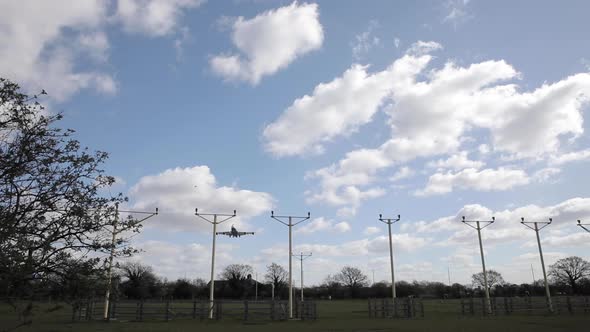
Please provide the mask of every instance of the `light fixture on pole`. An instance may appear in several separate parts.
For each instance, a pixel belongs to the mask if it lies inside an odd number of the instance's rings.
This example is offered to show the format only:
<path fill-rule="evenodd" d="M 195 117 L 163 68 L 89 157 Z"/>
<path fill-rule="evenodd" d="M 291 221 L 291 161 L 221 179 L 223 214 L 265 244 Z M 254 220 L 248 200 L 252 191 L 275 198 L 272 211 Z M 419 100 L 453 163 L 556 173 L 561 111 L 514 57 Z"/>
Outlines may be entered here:
<path fill-rule="evenodd" d="M 113 222 L 111 233 L 112 233 L 112 238 L 108 263 L 107 272 L 107 284 L 106 288 L 104 306 L 103 319 L 108 320 L 109 318 L 109 311 L 110 295 L 112 284 L 112 269 L 116 246 L 117 236 L 120 233 L 130 229 L 132 227 L 158 214 L 158 208 L 155 209 L 155 212 L 131 211 L 125 210 L 119 210 L 119 206 L 118 202 L 115 206 L 115 216 Z M 118 229 L 119 217 L 119 213 L 131 213 L 133 214 L 148 215 L 144 218 L 139 220 L 133 221 L 133 223 L 122 229 Z"/>
<path fill-rule="evenodd" d="M 293 216 L 278 216 L 274 215 L 274 211 L 271 211 L 271 218 L 276 220 L 285 225 L 289 227 L 289 305 L 289 318 L 292 319 L 293 317 L 293 300 L 292 277 L 292 227 L 306 220 L 310 219 L 310 211 L 305 217 Z M 283 221 L 287 219 L 287 222 Z"/>
<path fill-rule="evenodd" d="M 392 285 L 391 284 L 392 290 L 392 297 L 395 302 L 396 295 L 395 278 L 394 274 L 393 251 L 392 243 L 391 226 L 394 223 L 398 222 L 401 218 L 400 214 L 395 218 L 383 218 L 381 213 L 380 215 L 379 213 L 379 220 L 384 223 L 388 225 L 389 242 L 390 256 L 391 281 Z"/>
<path fill-rule="evenodd" d="M 539 231 L 544 228 L 548 226 L 553 222 L 551 217 L 548 222 L 525 222 L 524 217 L 521 217 L 521 223 L 527 227 L 535 231 L 538 244 L 539 251 L 543 274 L 546 294 L 547 304 L 550 312 L 553 313 L 553 309 L 550 292 L 545 268 L 543 254 L 540 240 Z M 543 226 L 539 227 L 539 224 Z"/>
<path fill-rule="evenodd" d="M 587 227 L 590 227 L 590 224 L 585 224 L 581 223 L 581 220 L 577 220 L 577 225 L 588 232 L 590 232 L 590 229 Z"/>
<path fill-rule="evenodd" d="M 299 255 L 294 255 L 292 256 L 299 257 L 300 261 L 301 279 L 301 300 L 303 303 L 304 299 L 303 288 L 304 287 L 303 280 L 303 260 L 312 256 L 312 253 L 306 254 L 305 255 L 302 251 Z"/>
<path fill-rule="evenodd" d="M 217 225 L 222 223 L 236 216 L 236 210 L 233 211 L 233 214 L 221 214 L 213 213 L 203 214 L 198 212 L 198 207 L 195 210 L 195 215 L 208 222 L 213 225 L 212 242 L 212 253 L 211 266 L 210 285 L 209 308 L 209 319 L 213 319 L 214 293 L 214 280 L 215 258 L 216 232 Z M 213 220 L 208 219 L 208 217 L 213 217 Z M 221 220 L 218 220 L 218 216 L 222 218 Z"/>
<path fill-rule="evenodd" d="M 486 268 L 485 265 L 485 261 L 483 247 L 481 236 L 481 230 L 495 222 L 495 217 L 492 217 L 492 220 L 488 221 L 484 221 L 474 220 L 476 221 L 465 220 L 465 216 L 462 217 L 462 222 L 472 228 L 476 229 L 478 233 L 478 236 L 482 265 L 484 281 L 484 286 L 486 301 L 486 310 L 488 314 L 492 313 L 491 303 L 490 299 Z M 485 225 L 481 226 L 482 222 Z"/>

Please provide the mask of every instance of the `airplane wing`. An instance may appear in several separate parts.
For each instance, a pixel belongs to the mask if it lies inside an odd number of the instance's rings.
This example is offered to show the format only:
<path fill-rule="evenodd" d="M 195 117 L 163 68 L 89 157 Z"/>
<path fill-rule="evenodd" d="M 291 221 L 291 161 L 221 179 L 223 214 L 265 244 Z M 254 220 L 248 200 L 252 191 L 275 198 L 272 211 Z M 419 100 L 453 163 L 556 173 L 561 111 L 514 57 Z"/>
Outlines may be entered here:
<path fill-rule="evenodd" d="M 232 235 L 232 233 L 230 232 L 216 232 L 216 235 Z"/>
<path fill-rule="evenodd" d="M 254 235 L 254 232 L 238 232 L 238 236 L 247 235 Z"/>

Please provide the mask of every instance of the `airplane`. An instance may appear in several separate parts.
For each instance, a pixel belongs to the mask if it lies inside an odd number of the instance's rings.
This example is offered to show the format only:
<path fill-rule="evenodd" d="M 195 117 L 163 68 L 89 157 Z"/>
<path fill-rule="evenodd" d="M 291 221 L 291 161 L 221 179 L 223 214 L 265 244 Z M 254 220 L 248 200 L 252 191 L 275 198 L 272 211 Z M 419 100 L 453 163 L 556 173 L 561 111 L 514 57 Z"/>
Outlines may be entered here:
<path fill-rule="evenodd" d="M 227 232 L 216 232 L 216 235 L 226 235 L 230 237 L 240 237 L 243 235 L 254 235 L 254 232 L 241 232 L 237 231 L 235 227 L 232 224 L 231 231 Z"/>

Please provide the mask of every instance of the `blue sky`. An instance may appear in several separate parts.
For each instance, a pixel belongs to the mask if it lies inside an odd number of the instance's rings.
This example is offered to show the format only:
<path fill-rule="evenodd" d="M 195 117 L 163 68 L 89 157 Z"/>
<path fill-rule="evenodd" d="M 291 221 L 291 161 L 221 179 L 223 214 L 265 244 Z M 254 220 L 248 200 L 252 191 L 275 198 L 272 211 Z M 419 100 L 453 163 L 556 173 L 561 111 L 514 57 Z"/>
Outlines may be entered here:
<path fill-rule="evenodd" d="M 344 265 L 355 265 L 377 280 L 389 279 L 386 227 L 377 217 L 403 215 L 393 229 L 397 279 L 447 281 L 447 267 L 453 282 L 469 283 L 471 274 L 480 270 L 476 233 L 459 222 L 460 216 L 498 220 L 483 233 L 487 264 L 515 284 L 531 280 L 531 263 L 537 278 L 541 273 L 533 232 L 518 223 L 521 216 L 529 220 L 555 220 L 542 234 L 547 263 L 568 255 L 588 256 L 590 236 L 575 226 L 575 219 L 590 219 L 587 170 L 590 148 L 585 120 L 590 96 L 590 51 L 587 1 L 571 1 L 562 6 L 548 1 L 378 1 L 364 2 L 342 1 L 297 2 L 283 1 L 115 0 L 107 1 L 0 2 L 0 74 L 21 84 L 26 91 L 47 90 L 49 111 L 64 113 L 63 126 L 74 128 L 82 144 L 111 153 L 106 169 L 120 181 L 110 192 L 125 192 L 133 209 L 160 208 L 161 214 L 147 223 L 143 233 L 132 240 L 145 251 L 135 258 L 153 266 L 156 272 L 169 278 L 209 276 L 211 227 L 193 216 L 194 209 L 226 213 L 236 209 L 240 217 L 219 227 L 223 230 L 233 223 L 240 229 L 257 231 L 256 236 L 237 239 L 219 238 L 217 267 L 244 261 L 261 273 L 271 261 L 287 265 L 287 228 L 270 219 L 270 213 L 305 215 L 309 210 L 313 218 L 294 229 L 295 252 L 314 252 L 306 262 L 306 282 L 318 283 Z"/>

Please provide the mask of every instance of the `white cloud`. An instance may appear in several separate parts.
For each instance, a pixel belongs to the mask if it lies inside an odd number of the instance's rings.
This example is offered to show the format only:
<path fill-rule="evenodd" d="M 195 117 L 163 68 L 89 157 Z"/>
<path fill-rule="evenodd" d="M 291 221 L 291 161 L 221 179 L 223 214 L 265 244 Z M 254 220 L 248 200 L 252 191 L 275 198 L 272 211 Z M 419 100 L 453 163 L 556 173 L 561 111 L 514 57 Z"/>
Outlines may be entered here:
<path fill-rule="evenodd" d="M 585 161 L 590 159 L 590 149 L 583 149 L 585 150 L 571 152 L 551 157 L 549 163 L 553 165 L 561 165 L 572 162 L 581 161 Z"/>
<path fill-rule="evenodd" d="M 117 19 L 122 23 L 125 30 L 132 33 L 140 33 L 155 37 L 167 35 L 174 32 L 182 15 L 183 10 L 199 7 L 204 1 L 202 0 L 118 0 L 116 14 Z"/>
<path fill-rule="evenodd" d="M 415 171 L 406 166 L 402 167 L 393 175 L 388 179 L 393 182 L 397 181 L 413 176 L 415 173 Z"/>
<path fill-rule="evenodd" d="M 361 33 L 356 35 L 354 43 L 352 43 L 352 48 L 353 58 L 358 61 L 367 55 L 372 48 L 380 45 L 380 39 L 372 34 L 376 28 L 378 28 L 379 24 L 377 20 L 371 20 L 366 30 Z"/>
<path fill-rule="evenodd" d="M 447 12 L 446 16 L 443 19 L 443 23 L 447 23 L 452 24 L 455 28 L 459 25 L 466 22 L 473 17 L 467 10 L 467 6 L 470 0 L 448 0 L 445 5 Z"/>
<path fill-rule="evenodd" d="M 185 276 L 189 279 L 202 278 L 206 280 L 210 279 L 211 255 L 211 246 L 209 243 L 205 244 L 196 243 L 184 244 L 177 244 L 160 241 L 149 240 L 135 243 L 134 246 L 143 251 L 135 255 L 131 258 L 123 261 L 137 261 L 145 265 L 151 266 L 157 275 L 172 280 Z M 225 265 L 233 263 L 232 250 L 234 246 L 220 243 L 216 247 L 216 260 L 217 272 Z"/>
<path fill-rule="evenodd" d="M 420 42 L 413 45 L 405 56 L 397 60 L 388 68 L 371 76 L 377 77 L 397 70 L 391 79 L 378 82 L 383 100 L 372 100 L 373 105 L 385 104 L 390 97 L 392 106 L 382 108 L 390 118 L 392 137 L 377 148 L 364 148 L 348 152 L 343 159 L 329 166 L 307 173 L 306 178 L 318 180 L 318 187 L 307 192 L 308 202 L 322 202 L 334 205 L 352 205 L 355 210 L 362 200 L 382 195 L 385 191 L 373 185 L 381 170 L 417 159 L 450 154 L 449 165 L 453 164 L 453 156 L 461 149 L 454 163 L 458 168 L 463 154 L 469 153 L 464 143 L 474 141 L 474 137 L 466 136 L 473 129 L 486 129 L 490 134 L 477 139 L 489 141 L 480 143 L 480 153 L 492 150 L 504 154 L 502 162 L 526 159 L 541 160 L 560 155 L 564 138 L 571 144 L 583 131 L 582 107 L 590 100 L 590 74 L 584 73 L 571 76 L 552 84 L 545 84 L 531 92 L 520 92 L 516 84 L 500 84 L 505 81 L 519 78 L 521 74 L 504 61 L 485 61 L 464 67 L 448 62 L 440 69 L 425 70 L 432 57 L 423 53 L 440 47 L 431 42 Z M 449 193 L 454 185 L 477 190 L 504 190 L 531 182 L 524 170 L 511 169 L 511 165 L 500 166 L 496 169 L 476 170 L 433 174 L 428 192 Z M 329 135 L 324 128 L 311 140 L 291 150 L 291 154 L 297 154 L 310 147 L 322 147 L 321 142 L 346 132 L 348 127 L 330 127 Z M 307 121 L 294 118 L 287 122 L 290 128 L 306 128 Z M 510 182 L 505 183 L 489 178 L 497 175 Z M 474 169 L 482 166 L 481 161 L 471 161 Z M 327 105 L 312 114 L 319 114 L 333 104 Z M 493 182 L 488 184 L 481 182 L 485 177 Z M 356 121 L 355 129 L 364 122 Z M 469 162 L 465 154 L 464 164 Z M 371 116 L 378 110 L 371 110 Z"/>
<path fill-rule="evenodd" d="M 551 216 L 553 223 L 542 232 L 547 232 L 548 236 L 543 236 L 542 241 L 546 241 L 549 247 L 558 246 L 568 246 L 568 241 L 572 241 L 573 244 L 580 243 L 584 240 L 583 236 L 575 234 L 588 235 L 575 228 L 575 220 L 590 218 L 590 198 L 572 198 L 557 204 L 548 206 L 527 205 L 509 210 L 494 211 L 478 204 L 466 205 L 455 215 L 440 218 L 431 222 L 420 222 L 415 231 L 420 232 L 447 232 L 452 234 L 437 244 L 445 246 L 460 246 L 473 244 L 478 240 L 474 230 L 461 223 L 461 217 L 465 216 L 467 220 L 490 220 L 493 215 L 497 220 L 482 232 L 482 237 L 484 241 L 484 246 L 490 246 L 517 241 L 524 243 L 525 248 L 536 245 L 534 232 L 524 226 L 520 222 L 522 216 L 527 221 L 547 221 Z"/>
<path fill-rule="evenodd" d="M 442 49 L 442 45 L 436 42 L 432 41 L 425 42 L 420 40 L 413 44 L 411 46 L 406 52 L 406 54 L 413 56 L 420 56 L 431 53 L 432 52 L 437 50 Z"/>
<path fill-rule="evenodd" d="M 314 219 L 310 222 L 303 224 L 302 226 L 295 230 L 295 233 L 309 234 L 324 231 L 343 233 L 351 230 L 349 223 L 344 221 L 337 223 L 332 220 L 327 219 L 323 217 L 319 217 Z"/>
<path fill-rule="evenodd" d="M 544 168 L 537 171 L 533 174 L 532 178 L 536 181 L 540 183 L 549 183 L 554 182 L 554 180 L 555 176 L 561 173 L 561 169 L 557 168 L 550 167 L 548 168 Z"/>
<path fill-rule="evenodd" d="M 428 167 L 440 169 L 451 169 L 456 171 L 466 169 L 466 168 L 479 169 L 485 165 L 485 163 L 481 161 L 475 161 L 468 158 L 468 151 L 461 151 L 460 153 L 452 155 L 448 159 L 444 160 L 441 159 L 436 161 L 432 161 L 427 164 Z"/>
<path fill-rule="evenodd" d="M 364 232 L 362 233 L 365 235 L 372 235 L 380 232 L 380 229 L 376 227 L 372 226 L 365 228 Z"/>
<path fill-rule="evenodd" d="M 163 215 L 155 218 L 148 224 L 171 231 L 178 230 L 182 231 L 191 230 L 207 229 L 211 226 L 194 216 L 196 207 L 203 213 L 223 213 L 230 214 L 236 209 L 238 217 L 231 220 L 238 225 L 252 217 L 270 211 L 273 203 L 273 197 L 268 193 L 239 189 L 234 187 L 218 186 L 215 177 L 207 166 L 196 166 L 194 167 L 169 169 L 159 174 L 142 177 L 130 190 L 129 195 L 133 203 L 133 207 L 137 209 L 151 209 L 158 207 Z"/>
<path fill-rule="evenodd" d="M 2 24 L 0 31 L 0 71 L 4 76 L 17 82 L 30 91 L 39 91 L 46 88 L 52 99 L 63 101 L 83 88 L 93 88 L 101 92 L 112 93 L 116 92 L 116 85 L 110 75 L 95 70 L 79 71 L 75 69 L 76 60 L 81 53 L 104 58 L 108 45 L 102 29 L 106 19 L 108 2 L 100 1 L 69 1 L 63 0 L 49 1 L 4 1 L 0 3 L 0 20 Z M 68 30 L 68 37 L 63 33 Z"/>
<path fill-rule="evenodd" d="M 328 83 L 322 83 L 316 86 L 311 96 L 306 95 L 294 101 L 277 120 L 265 127 L 263 134 L 266 150 L 278 157 L 322 153 L 324 149 L 322 145 L 338 136 L 348 135 L 356 131 L 358 127 L 369 122 L 382 104 L 384 97 L 391 93 L 391 88 L 388 83 L 397 77 L 401 68 L 390 67 L 385 71 L 373 74 L 368 74 L 366 66 L 354 65 L 341 76 Z"/>
<path fill-rule="evenodd" d="M 270 75 L 286 67 L 298 57 L 321 47 L 324 38 L 323 29 L 318 19 L 319 15 L 317 4 L 300 4 L 294 1 L 291 5 L 264 12 L 251 19 L 246 19 L 239 17 L 233 22 L 232 40 L 240 54 L 222 54 L 214 56 L 209 62 L 214 72 L 228 80 L 235 80 L 248 81 L 254 85 L 259 83 L 263 76 Z"/>
<path fill-rule="evenodd" d="M 470 168 L 454 173 L 450 171 L 446 173 L 437 173 L 431 176 L 426 187 L 422 190 L 417 191 L 415 195 L 422 196 L 427 196 L 452 192 L 455 188 L 476 190 L 481 191 L 498 191 L 507 190 L 517 186 L 527 185 L 531 180 L 523 170 L 502 168 L 494 169 L 486 169 L 479 171 L 473 168 Z"/>

